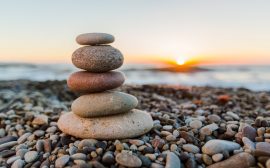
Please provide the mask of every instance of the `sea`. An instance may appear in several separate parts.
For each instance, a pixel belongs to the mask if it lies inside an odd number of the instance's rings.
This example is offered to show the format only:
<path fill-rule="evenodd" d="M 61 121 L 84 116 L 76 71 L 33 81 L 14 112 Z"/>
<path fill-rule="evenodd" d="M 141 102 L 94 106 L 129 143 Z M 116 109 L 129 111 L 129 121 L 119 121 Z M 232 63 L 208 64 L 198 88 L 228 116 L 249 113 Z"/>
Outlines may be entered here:
<path fill-rule="evenodd" d="M 166 71 L 160 70 L 160 66 L 148 64 L 125 64 L 120 70 L 124 72 L 126 76 L 126 84 L 166 84 L 173 85 L 196 86 L 206 86 L 238 88 L 246 88 L 255 91 L 270 91 L 270 65 L 245 65 L 215 66 L 199 66 L 205 70 L 199 71 L 184 72 Z M 71 64 L 43 64 L 9 63 L 0 63 L 0 81 L 13 80 L 30 80 L 35 81 L 58 80 L 65 80 L 72 72 L 79 71 Z"/>

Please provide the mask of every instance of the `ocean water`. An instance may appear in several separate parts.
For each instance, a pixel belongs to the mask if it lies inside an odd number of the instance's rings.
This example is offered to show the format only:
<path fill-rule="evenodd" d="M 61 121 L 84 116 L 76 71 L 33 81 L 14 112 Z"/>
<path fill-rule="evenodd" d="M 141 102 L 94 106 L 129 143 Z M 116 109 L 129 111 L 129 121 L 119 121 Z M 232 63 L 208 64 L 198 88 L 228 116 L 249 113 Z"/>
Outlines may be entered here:
<path fill-rule="evenodd" d="M 159 67 L 155 65 L 145 65 L 135 64 L 133 65 L 125 65 L 120 69 L 126 74 L 126 84 L 163 84 L 197 86 L 207 86 L 228 87 L 237 88 L 242 87 L 257 91 L 270 91 L 270 66 L 202 66 L 209 71 L 187 72 L 183 73 L 179 72 L 160 71 L 154 69 Z M 73 72 L 78 70 L 70 64 L 16 64 L 1 63 L 0 66 L 0 80 L 13 80 L 24 79 L 36 81 L 57 80 L 64 80 Z"/>

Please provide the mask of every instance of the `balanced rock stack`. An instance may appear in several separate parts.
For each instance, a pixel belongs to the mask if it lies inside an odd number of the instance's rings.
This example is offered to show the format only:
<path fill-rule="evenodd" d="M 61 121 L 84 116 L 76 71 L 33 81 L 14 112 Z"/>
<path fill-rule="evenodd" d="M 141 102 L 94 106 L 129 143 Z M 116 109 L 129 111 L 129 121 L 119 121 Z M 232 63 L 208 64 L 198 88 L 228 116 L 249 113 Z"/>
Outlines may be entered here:
<path fill-rule="evenodd" d="M 134 96 L 124 93 L 112 90 L 122 85 L 125 79 L 123 73 L 116 71 L 111 71 L 118 68 L 122 65 L 124 60 L 123 56 L 119 50 L 107 44 L 112 43 L 114 39 L 113 35 L 102 33 L 88 33 L 79 35 L 76 39 L 77 43 L 83 45 L 87 45 L 76 50 L 72 56 L 72 63 L 78 68 L 86 70 L 72 73 L 67 82 L 68 86 L 72 91 L 80 93 L 82 95 L 73 102 L 71 106 L 72 111 L 61 115 L 58 121 L 58 125 L 59 129 L 68 134 L 79 138 L 110 139 L 117 139 L 130 138 L 145 134 L 153 128 L 153 121 L 150 115 L 146 112 L 140 110 L 134 109 L 137 105 L 138 101 Z"/>

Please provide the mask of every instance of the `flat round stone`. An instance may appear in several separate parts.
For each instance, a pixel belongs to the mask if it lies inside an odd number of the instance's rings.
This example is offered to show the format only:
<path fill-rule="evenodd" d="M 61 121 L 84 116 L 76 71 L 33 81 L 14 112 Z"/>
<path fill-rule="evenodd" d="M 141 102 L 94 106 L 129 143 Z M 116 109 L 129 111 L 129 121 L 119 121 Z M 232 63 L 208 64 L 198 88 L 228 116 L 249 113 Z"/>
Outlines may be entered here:
<path fill-rule="evenodd" d="M 124 58 L 121 52 L 117 49 L 111 46 L 107 45 L 104 45 L 100 46 L 86 46 L 76 49 L 72 55 L 72 61 L 74 65 L 78 68 L 86 70 L 90 72 L 105 72 L 119 68 L 123 63 L 124 59 Z"/>
<path fill-rule="evenodd" d="M 111 71 L 103 73 L 93 73 L 85 71 L 80 71 L 72 74 L 70 76 L 67 81 L 67 84 L 70 90 L 80 93 L 87 93 L 100 92 L 117 88 L 123 84 L 125 80 L 123 73 L 116 71 Z"/>
<path fill-rule="evenodd" d="M 95 93 L 84 95 L 81 96 L 74 101 L 73 102 L 71 106 L 71 110 L 77 115 L 85 118 L 103 116 L 117 114 L 121 113 L 125 113 L 129 111 L 137 106 L 138 102 L 137 98 L 131 95 L 121 92 L 111 91 L 107 91 L 105 92 Z"/>
<path fill-rule="evenodd" d="M 83 45 L 93 45 L 108 44 L 114 42 L 114 36 L 111 35 L 106 33 L 83 33 L 85 34 L 81 34 L 76 37 L 76 40 L 78 44 Z"/>
<path fill-rule="evenodd" d="M 151 130 L 153 126 L 153 121 L 150 115 L 146 112 L 134 109 L 127 113 L 108 116 L 92 118 L 82 118 L 76 115 L 72 112 L 66 113 L 61 115 L 58 121 L 58 125 L 59 129 L 65 133 L 79 138 L 91 139 L 99 139 L 103 140 L 118 139 L 133 138 L 144 134 Z"/>

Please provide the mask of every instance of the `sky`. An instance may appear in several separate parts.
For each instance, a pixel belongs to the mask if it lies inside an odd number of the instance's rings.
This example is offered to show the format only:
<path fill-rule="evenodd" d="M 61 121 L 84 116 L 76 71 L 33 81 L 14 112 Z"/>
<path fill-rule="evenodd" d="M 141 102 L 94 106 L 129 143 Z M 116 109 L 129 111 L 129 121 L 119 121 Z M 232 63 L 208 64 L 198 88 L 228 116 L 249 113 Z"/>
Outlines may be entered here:
<path fill-rule="evenodd" d="M 221 1 L 213 0 L 135 0 L 131 1 L 123 0 L 100 1 L 84 0 L 9 0 L 0 2 L 0 62 L 23 62 L 46 63 L 70 63 L 72 52 L 80 47 L 75 41 L 76 36 L 82 33 L 95 32 L 100 32 L 109 33 L 115 36 L 115 42 L 110 44 L 118 49 L 125 55 L 125 62 L 130 63 L 150 63 L 172 61 L 184 61 L 194 60 L 202 64 L 270 64 L 270 9 L 269 11 L 270 1 L 264 0 L 257 1 L 251 0 L 225 0 Z"/>

